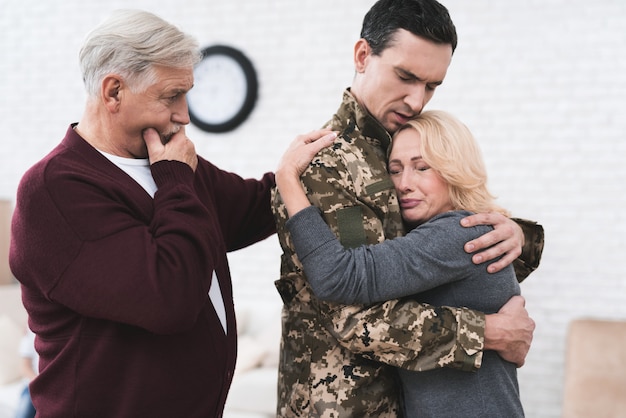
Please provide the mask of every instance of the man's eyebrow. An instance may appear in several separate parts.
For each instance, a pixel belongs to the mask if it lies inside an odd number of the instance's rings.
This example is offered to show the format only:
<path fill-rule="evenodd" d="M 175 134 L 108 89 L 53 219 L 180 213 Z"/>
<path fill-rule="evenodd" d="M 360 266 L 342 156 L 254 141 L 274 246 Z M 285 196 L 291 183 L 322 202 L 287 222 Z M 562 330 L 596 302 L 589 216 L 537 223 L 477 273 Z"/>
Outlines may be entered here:
<path fill-rule="evenodd" d="M 180 88 L 174 88 L 168 91 L 167 91 L 166 95 L 172 95 L 185 94 L 189 91 L 188 89 Z"/>
<path fill-rule="evenodd" d="M 427 84 L 432 85 L 438 86 L 442 84 L 444 80 L 440 80 L 431 82 L 425 82 L 427 81 L 409 71 L 399 67 L 396 67 L 398 72 L 402 73 L 405 77 L 414 79 L 414 80 L 427 83 Z"/>

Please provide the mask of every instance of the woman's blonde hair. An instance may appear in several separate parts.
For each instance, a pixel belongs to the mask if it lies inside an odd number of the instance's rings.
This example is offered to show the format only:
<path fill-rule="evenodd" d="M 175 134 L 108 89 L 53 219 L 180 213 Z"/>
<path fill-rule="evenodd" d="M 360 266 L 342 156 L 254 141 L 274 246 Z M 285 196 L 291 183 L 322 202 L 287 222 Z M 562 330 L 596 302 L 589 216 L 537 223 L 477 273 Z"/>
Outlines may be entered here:
<path fill-rule="evenodd" d="M 509 217 L 509 212 L 494 203 L 495 197 L 487 190 L 487 174 L 479 147 L 471 132 L 462 122 L 452 115 L 443 111 L 434 110 L 423 112 L 400 129 L 414 129 L 420 134 L 421 144 L 420 152 L 424 161 L 442 177 L 447 184 L 452 205 L 458 210 L 466 210 L 478 213 L 491 212 L 497 212 Z"/>

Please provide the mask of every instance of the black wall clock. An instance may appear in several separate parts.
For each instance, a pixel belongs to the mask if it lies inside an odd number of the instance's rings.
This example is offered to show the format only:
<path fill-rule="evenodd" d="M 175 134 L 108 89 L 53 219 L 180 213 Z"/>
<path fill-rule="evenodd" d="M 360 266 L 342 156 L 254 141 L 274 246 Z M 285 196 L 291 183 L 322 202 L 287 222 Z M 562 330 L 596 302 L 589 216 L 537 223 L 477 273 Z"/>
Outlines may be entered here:
<path fill-rule="evenodd" d="M 256 102 L 258 91 L 258 82 L 255 70 L 251 62 L 242 52 L 235 48 L 223 45 L 216 45 L 205 48 L 202 52 L 202 60 L 194 69 L 194 86 L 187 94 L 187 100 L 191 122 L 198 127 L 206 132 L 219 133 L 230 131 L 239 126 L 251 113 Z"/>

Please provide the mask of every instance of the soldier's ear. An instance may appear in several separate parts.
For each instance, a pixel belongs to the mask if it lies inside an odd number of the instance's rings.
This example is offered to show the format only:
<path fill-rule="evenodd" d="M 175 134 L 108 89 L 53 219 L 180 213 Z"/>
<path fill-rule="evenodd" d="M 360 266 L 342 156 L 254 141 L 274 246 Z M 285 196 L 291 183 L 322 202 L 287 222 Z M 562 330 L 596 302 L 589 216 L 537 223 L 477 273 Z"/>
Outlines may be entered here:
<path fill-rule="evenodd" d="M 371 48 L 369 44 L 365 39 L 361 38 L 356 43 L 354 49 L 354 59 L 355 71 L 360 73 L 363 72 L 367 64 L 367 60 L 371 53 Z"/>

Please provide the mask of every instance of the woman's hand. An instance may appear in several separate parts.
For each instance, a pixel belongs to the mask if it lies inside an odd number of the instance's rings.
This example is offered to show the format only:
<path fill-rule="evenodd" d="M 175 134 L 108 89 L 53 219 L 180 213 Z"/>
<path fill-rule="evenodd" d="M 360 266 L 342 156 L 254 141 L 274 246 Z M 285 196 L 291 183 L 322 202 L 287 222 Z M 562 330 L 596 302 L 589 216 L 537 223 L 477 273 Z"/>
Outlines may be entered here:
<path fill-rule="evenodd" d="M 276 175 L 292 176 L 297 178 L 301 175 L 317 153 L 322 149 L 332 144 L 336 137 L 336 133 L 326 129 L 314 131 L 307 134 L 297 136 L 293 142 L 289 146 L 283 155 L 276 171 Z"/>
<path fill-rule="evenodd" d="M 286 206 L 289 217 L 310 205 L 304 189 L 301 184 L 299 178 L 316 154 L 323 148 L 331 145 L 334 141 L 337 135 L 336 133 L 326 129 L 314 131 L 307 134 L 297 136 L 287 149 L 279 162 L 278 167 L 275 173 L 276 184 L 278 188 L 282 199 Z"/>

